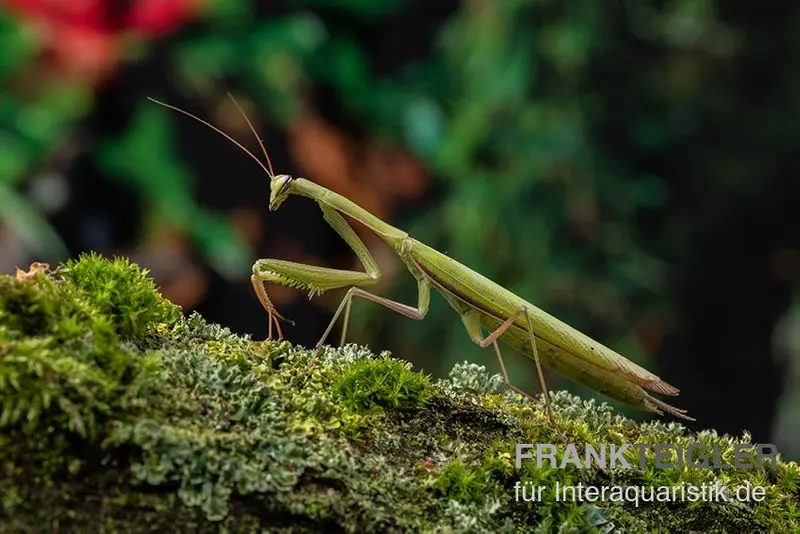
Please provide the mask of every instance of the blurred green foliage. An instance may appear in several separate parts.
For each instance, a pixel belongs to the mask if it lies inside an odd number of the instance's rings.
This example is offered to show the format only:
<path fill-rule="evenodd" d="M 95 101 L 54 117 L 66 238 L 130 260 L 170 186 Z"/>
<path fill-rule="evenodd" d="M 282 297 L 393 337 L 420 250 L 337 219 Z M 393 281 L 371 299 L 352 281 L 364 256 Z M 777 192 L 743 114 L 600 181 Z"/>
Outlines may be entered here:
<path fill-rule="evenodd" d="M 62 76 L 35 62 L 43 47 L 27 24 L 0 10 L 0 83 L 4 89 L 0 93 L 0 221 L 8 225 L 38 257 L 49 260 L 66 259 L 68 252 L 58 233 L 49 225 L 41 208 L 18 191 L 20 183 L 46 171 L 61 172 L 65 169 L 47 169 L 81 137 L 80 122 L 92 111 L 94 82 L 71 76 Z M 128 183 L 144 198 L 154 228 L 167 225 L 192 237 L 215 269 L 228 278 L 236 278 L 248 270 L 254 256 L 238 235 L 218 216 L 200 208 L 195 202 L 191 177 L 178 158 L 173 146 L 174 134 L 165 118 L 166 112 L 144 101 L 131 126 L 121 139 L 104 140 L 91 148 L 91 152 L 108 177 Z"/>
<path fill-rule="evenodd" d="M 637 360 L 657 349 L 670 318 L 670 270 L 662 258 L 687 259 L 692 233 L 731 213 L 731 207 L 762 184 L 761 177 L 771 167 L 770 150 L 786 152 L 799 126 L 786 123 L 777 132 L 755 132 L 767 112 L 745 105 L 747 95 L 724 91 L 736 59 L 749 53 L 738 22 L 724 21 L 712 0 L 673 0 L 665 2 L 566 3 L 553 0 L 464 1 L 441 28 L 430 55 L 379 75 L 355 30 L 386 21 L 410 2 L 377 0 L 304 0 L 290 4 L 278 15 L 254 19 L 253 3 L 211 2 L 205 16 L 205 31 L 180 34 L 168 44 L 177 87 L 192 98 L 219 97 L 234 83 L 254 98 L 274 124 L 286 128 L 303 112 L 310 84 L 332 87 L 348 115 L 372 138 L 411 148 L 447 193 L 425 211 L 395 222 L 416 236 Z M 157 218 L 191 234 L 214 266 L 229 277 L 247 277 L 252 255 L 221 220 L 193 204 L 191 176 L 181 166 L 164 112 L 144 102 L 125 137 L 97 148 L 97 159 L 110 176 L 129 181 L 142 195 Z M 0 97 L 0 215 L 43 253 L 59 251 L 56 237 L 15 192 L 14 187 L 91 103 L 86 88 L 62 86 L 29 102 L 4 92 Z M 412 323 L 356 305 L 354 325 L 360 342 L 371 334 L 384 336 L 393 347 L 404 345 L 422 361 L 437 361 L 442 353 L 461 360 L 466 351 L 478 354 L 443 302 L 435 299 L 426 322 Z M 757 156 L 702 152 L 690 142 L 701 121 L 711 117 L 723 132 L 737 132 Z M 20 27 L 5 18 L 0 20 L 0 44 L 15 52 L 2 54 L 0 76 L 7 78 L 30 59 L 33 47 Z M 416 287 L 410 277 L 403 277 L 393 297 L 413 302 Z M 790 103 L 795 80 L 789 69 L 774 101 Z M 702 210 L 675 203 L 676 190 L 688 201 L 704 201 Z M 670 169 L 670 176 L 653 173 L 653 168 Z"/>
<path fill-rule="evenodd" d="M 35 101 L 20 93 L 6 90 L 0 91 L 0 220 L 8 225 L 34 250 L 43 256 L 52 258 L 65 256 L 66 250 L 59 236 L 48 224 L 35 205 L 18 192 L 17 185 L 46 159 L 71 124 L 88 112 L 89 89 L 78 84 L 65 82 L 54 87 L 45 87 L 40 90 Z M 0 11 L 0 79 L 0 87 L 6 87 L 14 76 L 24 69 L 34 59 L 38 46 L 30 32 L 6 13 Z"/>
<path fill-rule="evenodd" d="M 201 209 L 193 199 L 192 178 L 188 170 L 181 164 L 176 156 L 175 137 L 165 110 L 145 101 L 122 139 L 107 141 L 99 148 L 97 158 L 100 165 L 109 175 L 127 181 L 148 199 L 155 220 L 151 224 L 157 228 L 161 223 L 179 229 L 192 238 L 205 253 L 209 264 L 219 272 L 231 279 L 241 278 L 247 273 L 253 260 L 252 254 L 239 235 L 232 231 L 222 216 Z"/>

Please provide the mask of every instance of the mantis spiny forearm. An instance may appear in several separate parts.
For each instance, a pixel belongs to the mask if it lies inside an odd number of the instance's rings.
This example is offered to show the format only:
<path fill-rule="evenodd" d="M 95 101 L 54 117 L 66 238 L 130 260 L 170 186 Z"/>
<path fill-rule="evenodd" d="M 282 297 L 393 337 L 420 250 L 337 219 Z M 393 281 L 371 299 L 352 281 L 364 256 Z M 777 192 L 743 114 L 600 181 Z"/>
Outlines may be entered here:
<path fill-rule="evenodd" d="M 326 221 L 347 243 L 364 266 L 365 272 L 327 268 L 276 259 L 259 259 L 253 266 L 251 279 L 255 292 L 269 316 L 269 339 L 274 324 L 280 337 L 279 314 L 268 297 L 265 284 L 274 283 L 309 291 L 311 297 L 332 289 L 349 288 L 317 345 L 313 359 L 317 357 L 340 315 L 344 313 L 341 343 L 345 340 L 352 298 L 359 297 L 377 303 L 407 317 L 419 320 L 424 318 L 428 310 L 431 288 L 441 294 L 459 315 L 470 338 L 484 348 L 492 345 L 501 367 L 507 386 L 524 395 L 529 396 L 511 384 L 497 341 L 502 341 L 534 361 L 542 388 L 548 418 L 554 424 L 548 393 L 541 368 L 542 364 L 578 382 L 618 400 L 658 414 L 665 412 L 692 421 L 684 412 L 650 395 L 647 391 L 676 396 L 680 391 L 650 372 L 564 323 L 487 278 L 383 221 L 346 198 L 306 179 L 274 174 L 266 149 L 246 115 L 242 114 L 259 142 L 266 159 L 266 165 L 240 143 L 210 123 L 176 107 L 151 99 L 155 102 L 199 121 L 225 137 L 255 160 L 270 177 L 269 211 L 276 211 L 291 194 L 307 197 L 317 202 Z M 392 248 L 418 283 L 418 301 L 416 307 L 390 300 L 361 289 L 380 280 L 380 269 L 368 249 L 342 215 L 347 216 L 365 225 Z"/>

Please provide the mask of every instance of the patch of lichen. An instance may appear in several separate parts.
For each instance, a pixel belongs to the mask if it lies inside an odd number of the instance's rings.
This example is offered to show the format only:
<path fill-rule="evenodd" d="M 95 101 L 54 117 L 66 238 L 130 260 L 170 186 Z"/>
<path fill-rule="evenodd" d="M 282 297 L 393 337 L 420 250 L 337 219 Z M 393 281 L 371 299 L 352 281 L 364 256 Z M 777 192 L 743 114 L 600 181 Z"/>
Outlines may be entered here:
<path fill-rule="evenodd" d="M 550 512 L 544 514 L 543 521 L 550 521 L 550 527 L 578 526 L 582 513 L 573 502 L 555 502 L 552 490 L 557 480 L 562 486 L 579 482 L 585 485 L 653 486 L 708 485 L 718 484 L 731 489 L 747 484 L 766 487 L 766 498 L 761 502 L 740 503 L 731 498 L 726 502 L 640 503 L 639 507 L 628 503 L 602 503 L 602 508 L 592 507 L 591 524 L 599 525 L 612 523 L 626 530 L 703 531 L 748 531 L 781 532 L 796 529 L 800 520 L 800 490 L 798 486 L 800 470 L 795 462 L 780 462 L 776 467 L 769 463 L 760 469 L 703 468 L 697 469 L 686 467 L 656 468 L 653 451 L 647 451 L 645 469 L 618 470 L 578 469 L 569 464 L 564 469 L 536 468 L 530 463 L 517 472 L 506 470 L 507 477 L 500 481 L 508 496 L 514 493 L 513 485 L 517 480 L 547 487 L 544 499 L 537 505 Z M 666 443 L 674 445 L 686 445 L 695 441 L 720 448 L 722 462 L 732 463 L 734 444 L 752 442 L 748 434 L 739 437 L 721 436 L 710 430 L 691 435 L 680 424 L 655 422 L 637 424 L 615 413 L 608 405 L 598 405 L 593 401 L 582 401 L 561 391 L 552 397 L 560 424 L 561 436 L 553 436 L 549 427 L 544 428 L 543 410 L 525 399 L 509 402 L 510 393 L 503 399 L 491 395 L 483 397 L 483 406 L 513 415 L 515 421 L 513 439 L 499 445 L 493 458 L 506 458 L 515 443 L 536 443 L 643 444 Z M 639 453 L 637 449 L 634 454 L 625 455 L 632 465 L 639 466 Z M 506 499 L 502 507 L 514 508 L 517 504 Z M 555 458 L 560 462 L 565 452 L 559 448 Z M 490 469 L 491 464 L 485 457 L 481 469 Z M 534 408 L 527 418 L 523 412 Z"/>
<path fill-rule="evenodd" d="M 540 406 L 505 390 L 502 379 L 470 363 L 456 366 L 448 379 L 434 382 L 405 362 L 352 345 L 339 349 L 326 348 L 313 363 L 310 351 L 282 342 L 253 342 L 193 315 L 184 319 L 176 307 L 161 298 L 144 272 L 124 260 L 109 261 L 90 254 L 51 273 L 21 278 L 0 277 L 0 530 L 40 530 L 42 525 L 71 530 L 112 531 L 323 531 L 460 531 L 479 532 L 547 531 L 626 530 L 787 531 L 798 521 L 800 469 L 792 462 L 765 469 L 656 469 L 650 456 L 644 469 L 614 470 L 539 467 L 528 461 L 518 470 L 513 462 L 516 443 L 679 443 L 697 439 L 720 446 L 728 459 L 736 439 L 707 432 L 691 437 L 680 424 L 634 423 L 607 407 L 559 392 L 552 397 L 560 428 L 551 428 Z M 744 504 L 694 503 L 632 505 L 621 503 L 584 504 L 554 499 L 554 484 L 667 484 L 716 482 L 732 485 L 748 482 L 768 488 L 765 502 Z M 517 502 L 514 488 L 519 481 L 547 487 L 540 502 Z"/>

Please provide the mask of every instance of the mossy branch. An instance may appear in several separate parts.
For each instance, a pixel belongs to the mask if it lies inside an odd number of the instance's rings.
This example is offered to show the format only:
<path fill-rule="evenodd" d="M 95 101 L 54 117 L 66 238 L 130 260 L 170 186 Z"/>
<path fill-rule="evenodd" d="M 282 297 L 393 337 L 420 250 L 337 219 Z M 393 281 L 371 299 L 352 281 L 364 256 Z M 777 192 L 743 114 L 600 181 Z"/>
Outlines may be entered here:
<path fill-rule="evenodd" d="M 610 407 L 559 392 L 552 396 L 561 428 L 558 434 L 548 423 L 541 406 L 504 389 L 502 378 L 468 362 L 455 367 L 447 380 L 434 381 L 405 362 L 355 345 L 325 350 L 320 361 L 307 373 L 308 351 L 285 342 L 255 342 L 208 323 L 195 314 L 187 318 L 159 295 L 147 274 L 125 260 L 88 255 L 50 272 L 41 267 L 0 280 L 0 531 L 39 531 L 43 525 L 73 531 L 259 531 L 436 531 L 440 532 L 591 531 L 786 531 L 796 527 L 800 514 L 800 469 L 792 461 L 761 469 L 656 469 L 650 456 L 644 469 L 625 470 L 536 468 L 536 464 L 514 465 L 515 443 L 680 443 L 697 440 L 716 445 L 729 457 L 735 442 L 748 441 L 706 431 L 691 437 L 680 424 L 636 423 L 615 413 Z M 767 488 L 762 503 L 582 503 L 556 500 L 551 493 L 534 503 L 516 501 L 514 487 L 519 480 L 549 487 L 559 484 L 753 484 Z"/>

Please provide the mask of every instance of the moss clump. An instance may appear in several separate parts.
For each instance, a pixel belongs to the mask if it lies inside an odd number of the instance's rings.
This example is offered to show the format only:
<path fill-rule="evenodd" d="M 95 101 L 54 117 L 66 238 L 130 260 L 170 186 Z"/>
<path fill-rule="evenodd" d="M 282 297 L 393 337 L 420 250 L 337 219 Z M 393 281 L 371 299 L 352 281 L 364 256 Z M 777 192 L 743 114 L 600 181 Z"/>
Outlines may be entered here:
<path fill-rule="evenodd" d="M 800 468 L 790 461 L 756 470 L 657 468 L 650 452 L 645 467 L 626 470 L 555 468 L 529 461 L 517 468 L 514 461 L 516 443 L 685 443 L 696 440 L 719 447 L 723 458 L 729 458 L 735 442 L 748 441 L 706 431 L 691 437 L 680 424 L 634 423 L 607 407 L 560 392 L 552 396 L 560 430 L 550 428 L 540 406 L 503 389 L 502 379 L 473 364 L 457 365 L 448 379 L 434 382 L 405 363 L 354 345 L 326 350 L 310 368 L 311 352 L 284 342 L 252 342 L 195 315 L 186 318 L 158 295 L 147 275 L 124 259 L 106 260 L 91 254 L 48 273 L 41 269 L 0 280 L 0 531 L 38 531 L 42 527 L 72 531 L 339 531 L 538 532 L 633 531 L 785 531 L 796 529 L 800 507 Z M 750 484 L 765 487 L 766 497 L 760 502 L 585 502 L 557 499 L 552 491 L 556 483 L 594 485 Z M 517 488 L 546 488 L 533 503 L 516 498 Z"/>
<path fill-rule="evenodd" d="M 95 254 L 81 256 L 78 261 L 72 260 L 58 269 L 56 276 L 62 278 L 69 289 L 74 292 L 76 297 L 86 303 L 94 313 L 107 319 L 120 339 L 140 344 L 156 325 L 173 325 L 181 315 L 180 308 L 164 300 L 157 291 L 153 282 L 147 275 L 147 271 L 123 258 L 108 261 Z"/>
<path fill-rule="evenodd" d="M 50 464 L 68 460 L 52 454 L 87 439 L 87 445 L 95 444 L 107 431 L 106 425 L 115 415 L 132 409 L 141 377 L 154 369 L 154 361 L 146 354 L 138 353 L 135 346 L 147 331 L 157 325 L 173 326 L 180 317 L 179 308 L 161 298 L 151 282 L 137 267 L 122 259 L 109 261 L 90 254 L 49 274 L 41 263 L 27 273 L 19 272 L 16 279 L 5 276 L 0 278 L 0 426 L 4 431 L 0 439 L 7 470 L 13 472 L 29 462 L 42 460 L 37 453 L 47 454 Z M 124 314 L 144 317 L 135 328 L 130 326 L 136 319 L 119 317 Z"/>
<path fill-rule="evenodd" d="M 358 361 L 334 384 L 334 389 L 341 397 L 341 402 L 347 407 L 355 411 L 370 411 L 377 408 L 400 409 L 408 409 L 423 408 L 435 394 L 427 376 L 421 373 L 412 372 L 408 363 L 392 359 L 386 355 L 383 359 Z"/>
<path fill-rule="evenodd" d="M 464 503 L 475 503 L 482 502 L 486 496 L 490 496 L 497 491 L 498 485 L 493 483 L 490 479 L 490 470 L 464 465 L 460 460 L 456 459 L 445 466 L 434 480 L 434 485 L 445 499 L 458 501 Z"/>

